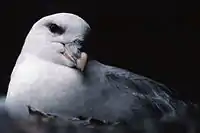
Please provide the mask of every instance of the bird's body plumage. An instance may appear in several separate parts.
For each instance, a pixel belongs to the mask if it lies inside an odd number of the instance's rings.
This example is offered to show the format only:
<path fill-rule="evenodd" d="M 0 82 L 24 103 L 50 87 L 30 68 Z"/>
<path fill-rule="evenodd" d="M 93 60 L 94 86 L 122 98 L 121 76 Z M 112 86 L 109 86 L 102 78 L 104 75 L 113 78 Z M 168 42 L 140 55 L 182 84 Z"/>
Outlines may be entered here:
<path fill-rule="evenodd" d="M 154 109 L 160 110 L 160 113 L 175 113 L 170 96 L 169 90 L 165 86 L 147 78 L 130 72 L 126 70 L 102 64 L 96 60 L 89 61 L 85 69 L 84 74 L 77 70 L 72 68 L 66 67 L 40 59 L 30 54 L 26 54 L 23 60 L 15 68 L 11 79 L 8 93 L 6 103 L 13 108 L 12 111 L 16 111 L 23 116 L 28 116 L 27 105 L 30 105 L 42 111 L 59 115 L 63 117 L 78 117 L 76 116 L 92 117 L 103 120 L 113 121 L 124 120 L 134 117 L 133 110 L 141 112 L 146 109 L 146 113 L 149 111 L 153 111 L 153 107 L 148 109 L 144 107 L 154 101 L 158 104 L 158 100 L 163 106 L 163 108 L 158 108 L 155 103 Z M 18 79 L 17 82 L 12 79 Z"/>
<path fill-rule="evenodd" d="M 39 58 L 29 54 L 26 54 L 23 60 L 15 68 L 13 72 L 11 80 L 9 86 L 7 97 L 11 97 L 12 98 L 7 98 L 6 103 L 8 104 L 12 104 L 15 109 L 14 105 L 15 105 L 21 110 L 23 107 L 23 111 L 19 111 L 24 115 L 24 111 L 26 110 L 26 105 L 32 105 L 37 108 L 44 109 L 47 107 L 48 111 L 52 110 L 51 108 L 57 106 L 63 103 L 67 103 L 68 99 L 69 100 L 73 93 L 83 88 L 83 86 L 81 86 L 82 78 L 80 72 L 76 70 L 71 68 L 67 68 L 60 65 L 43 60 L 39 59 Z M 32 95 L 27 95 L 27 94 L 31 94 Z M 21 105 L 20 107 L 17 105 Z M 17 80 L 14 79 L 19 79 Z"/>

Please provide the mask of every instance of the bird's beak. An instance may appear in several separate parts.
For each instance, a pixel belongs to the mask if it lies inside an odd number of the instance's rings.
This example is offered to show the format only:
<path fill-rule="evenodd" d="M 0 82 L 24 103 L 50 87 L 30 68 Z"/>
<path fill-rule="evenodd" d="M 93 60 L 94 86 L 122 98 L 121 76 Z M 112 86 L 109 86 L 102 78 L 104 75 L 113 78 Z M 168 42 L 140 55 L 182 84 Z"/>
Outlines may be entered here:
<path fill-rule="evenodd" d="M 84 69 L 87 63 L 87 58 L 88 58 L 86 53 L 85 52 L 81 52 L 81 56 L 78 60 L 77 58 L 77 65 L 76 66 L 79 70 L 84 71 Z"/>
<path fill-rule="evenodd" d="M 87 63 L 87 58 L 88 58 L 86 53 L 85 52 L 81 52 L 75 45 L 76 44 L 64 44 L 64 49 L 65 49 L 63 53 L 62 54 L 68 59 L 72 62 L 73 62 L 74 66 L 81 71 L 84 71 L 84 69 Z"/>

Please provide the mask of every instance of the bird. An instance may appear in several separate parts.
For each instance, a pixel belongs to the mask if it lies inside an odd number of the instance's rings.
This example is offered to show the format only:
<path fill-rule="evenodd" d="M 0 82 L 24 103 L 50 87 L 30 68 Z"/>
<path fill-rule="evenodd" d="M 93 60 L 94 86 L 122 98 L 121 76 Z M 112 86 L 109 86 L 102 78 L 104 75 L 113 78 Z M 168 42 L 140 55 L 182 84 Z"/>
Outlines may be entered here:
<path fill-rule="evenodd" d="M 40 19 L 33 25 L 26 38 L 23 46 L 12 72 L 5 101 L 6 108 L 12 117 L 27 119 L 30 113 L 30 107 L 43 113 L 58 116 L 65 119 L 76 118 L 80 120 L 90 120 L 91 123 L 95 121 L 100 121 L 105 124 L 112 123 L 123 123 L 134 124 L 133 128 L 140 130 L 140 124 L 144 125 L 145 122 L 150 123 L 157 120 L 161 121 L 174 120 L 178 117 L 184 115 L 184 110 L 188 105 L 183 101 L 175 97 L 172 90 L 163 84 L 125 69 L 107 65 L 100 62 L 90 57 L 90 55 L 85 51 L 80 50 L 86 45 L 85 38 L 90 34 L 91 28 L 87 22 L 77 15 L 70 13 L 56 13 L 44 17 Z M 149 122 L 147 118 L 151 118 Z"/>

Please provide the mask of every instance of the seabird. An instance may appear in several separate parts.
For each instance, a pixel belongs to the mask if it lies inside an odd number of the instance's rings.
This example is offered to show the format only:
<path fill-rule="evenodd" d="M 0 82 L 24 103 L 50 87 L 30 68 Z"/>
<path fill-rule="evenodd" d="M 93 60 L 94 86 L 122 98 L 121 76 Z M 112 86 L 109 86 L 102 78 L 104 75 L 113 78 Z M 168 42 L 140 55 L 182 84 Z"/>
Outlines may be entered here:
<path fill-rule="evenodd" d="M 93 59 L 85 52 L 81 51 L 81 48 L 85 45 L 84 40 L 90 31 L 90 27 L 88 23 L 77 15 L 66 13 L 56 13 L 42 18 L 34 24 L 27 36 L 23 47 L 12 72 L 5 103 L 7 109 L 10 115 L 14 117 L 28 118 L 29 114 L 29 110 L 28 107 L 31 107 L 42 112 L 48 113 L 68 119 L 69 118 L 90 118 L 107 123 L 121 122 L 128 123 L 135 123 L 135 128 L 141 128 L 136 126 L 137 124 L 144 123 L 144 118 L 153 118 L 161 120 L 172 119 L 176 119 L 177 116 L 181 116 L 183 111 L 188 105 L 184 102 L 172 97 L 173 94 L 171 90 L 164 85 L 148 78 L 120 68 L 103 64 L 98 61 Z"/>

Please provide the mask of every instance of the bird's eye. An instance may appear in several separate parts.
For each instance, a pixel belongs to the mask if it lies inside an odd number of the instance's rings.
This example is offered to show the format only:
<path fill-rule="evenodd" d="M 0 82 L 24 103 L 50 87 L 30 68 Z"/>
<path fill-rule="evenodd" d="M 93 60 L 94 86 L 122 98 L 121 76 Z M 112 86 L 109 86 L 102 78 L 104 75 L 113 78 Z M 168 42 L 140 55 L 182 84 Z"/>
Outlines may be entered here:
<path fill-rule="evenodd" d="M 58 24 L 51 23 L 50 22 L 47 26 L 52 33 L 61 35 L 62 34 L 66 31 L 62 28 L 63 27 L 56 25 Z"/>

